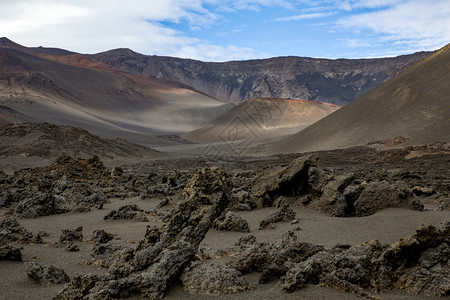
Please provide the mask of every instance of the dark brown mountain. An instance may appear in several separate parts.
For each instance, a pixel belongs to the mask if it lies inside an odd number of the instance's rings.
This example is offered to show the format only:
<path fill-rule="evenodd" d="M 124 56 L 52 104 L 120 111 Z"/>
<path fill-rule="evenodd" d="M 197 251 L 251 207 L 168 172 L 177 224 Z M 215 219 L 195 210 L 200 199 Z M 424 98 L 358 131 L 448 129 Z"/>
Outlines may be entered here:
<path fill-rule="evenodd" d="M 315 151 L 349 147 L 375 142 L 390 145 L 401 143 L 405 145 L 418 145 L 438 142 L 450 142 L 450 44 L 449 44 L 417 64 L 335 112 L 285 140 L 280 142 L 273 146 L 273 152 L 281 153 Z"/>
<path fill-rule="evenodd" d="M 127 73 L 91 60 L 80 54 L 72 54 L 59 49 L 27 48 L 16 44 L 6 39 L 0 39 L 0 104 L 26 116 L 30 117 L 30 121 L 48 122 L 54 124 L 78 126 L 105 137 L 125 137 L 131 140 L 146 143 L 152 139 L 151 135 L 183 133 L 199 127 L 230 108 L 232 106 L 195 91 L 181 84 L 151 77 Z"/>
<path fill-rule="evenodd" d="M 348 103 L 428 56 L 432 52 L 423 52 L 390 58 L 366 59 L 340 59 L 336 60 L 299 57 L 281 57 L 259 60 L 237 61 L 218 63 L 168 57 L 143 55 L 127 49 L 117 49 L 90 56 L 97 61 L 130 73 L 147 75 L 183 83 L 218 99 L 228 102 L 238 102 L 255 97 L 269 97 L 319 101 L 343 105 Z"/>

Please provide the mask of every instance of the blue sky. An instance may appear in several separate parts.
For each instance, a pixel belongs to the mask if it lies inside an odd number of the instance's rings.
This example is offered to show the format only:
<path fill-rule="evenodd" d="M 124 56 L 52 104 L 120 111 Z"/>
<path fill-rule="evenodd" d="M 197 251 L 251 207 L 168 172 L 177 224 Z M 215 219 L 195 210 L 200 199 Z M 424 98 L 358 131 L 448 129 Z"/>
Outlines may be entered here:
<path fill-rule="evenodd" d="M 175 56 L 210 61 L 244 60 L 288 55 L 333 58 L 383 57 L 437 49 L 450 42 L 450 0 L 425 0 L 340 0 L 336 1 L 322 0 L 154 0 L 147 1 L 139 0 L 116 1 L 111 0 L 1 0 L 0 5 L 0 34 L 27 46 L 38 46 L 57 47 L 84 53 L 95 53 L 115 48 L 129 48 L 142 54 Z"/>

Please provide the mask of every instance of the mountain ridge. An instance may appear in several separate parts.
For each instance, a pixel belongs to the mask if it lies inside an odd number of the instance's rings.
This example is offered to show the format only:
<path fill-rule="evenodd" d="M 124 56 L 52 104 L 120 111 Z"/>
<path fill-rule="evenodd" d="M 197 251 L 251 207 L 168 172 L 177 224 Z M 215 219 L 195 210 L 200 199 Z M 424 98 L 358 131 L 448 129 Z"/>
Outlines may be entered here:
<path fill-rule="evenodd" d="M 183 83 L 216 98 L 226 102 L 240 102 L 255 97 L 269 97 L 320 101 L 343 105 L 382 83 L 426 57 L 433 52 L 421 52 L 389 58 L 363 59 L 319 59 L 306 57 L 286 56 L 271 58 L 239 61 L 219 62 L 205 62 L 166 56 L 144 55 L 125 48 L 118 48 L 89 56 L 97 61 L 131 73 L 153 76 Z"/>

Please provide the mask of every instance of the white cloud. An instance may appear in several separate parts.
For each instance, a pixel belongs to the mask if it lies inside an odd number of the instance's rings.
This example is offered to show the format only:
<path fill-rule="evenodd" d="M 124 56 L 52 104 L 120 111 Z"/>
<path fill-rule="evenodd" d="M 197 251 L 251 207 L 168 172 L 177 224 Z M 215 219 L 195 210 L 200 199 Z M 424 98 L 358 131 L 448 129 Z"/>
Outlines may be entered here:
<path fill-rule="evenodd" d="M 307 19 L 321 18 L 333 15 L 333 13 L 310 13 L 308 14 L 302 14 L 286 17 L 280 17 L 275 19 L 275 21 L 295 21 Z"/>
<path fill-rule="evenodd" d="M 341 19 L 338 23 L 342 28 L 358 31 L 367 30 L 371 33 L 377 35 L 376 42 L 384 43 L 393 50 L 399 50 L 401 47 L 406 52 L 413 50 L 433 50 L 442 46 L 450 42 L 450 6 L 448 0 L 423 1 L 419 0 L 412 0 L 408 1 L 393 1 L 394 5 L 376 11 L 349 16 Z M 383 4 L 387 5 L 387 1 L 379 1 L 379 5 Z"/>
<path fill-rule="evenodd" d="M 277 21 L 293 21 L 307 19 L 324 18 L 324 23 L 315 26 L 341 35 L 337 40 L 345 44 L 349 49 L 370 48 L 366 45 L 384 45 L 385 53 L 400 52 L 406 53 L 417 50 L 432 50 L 450 42 L 450 7 L 447 0 L 424 1 L 420 0 L 227 0 L 127 0 L 126 2 L 114 0 L 0 0 L 0 34 L 27 46 L 40 46 L 57 47 L 84 53 L 94 53 L 121 47 L 126 47 L 142 53 L 185 57 L 209 61 L 219 61 L 265 57 L 264 50 L 255 50 L 245 46 L 221 45 L 193 37 L 204 29 L 219 28 L 227 14 L 238 13 L 243 10 L 258 12 L 264 10 L 277 9 L 282 13 L 291 15 L 277 17 Z M 218 29 L 214 36 L 224 37 L 238 31 L 240 27 Z M 257 41 L 252 39 L 251 44 L 259 48 L 270 39 Z M 335 23 L 325 18 L 333 14 L 339 21 Z M 183 32 L 174 29 L 185 26 L 191 31 Z M 242 23 L 235 26 L 246 26 L 244 17 Z M 259 33 L 253 33 L 253 37 L 264 36 Z M 296 34 L 287 31 L 282 34 Z M 247 27 L 243 32 L 252 30 Z M 178 23 L 180 27 L 172 25 Z"/>
<path fill-rule="evenodd" d="M 0 2 L 0 34 L 27 46 L 39 46 L 58 47 L 84 53 L 94 53 L 122 47 L 127 47 L 139 52 L 147 54 L 170 55 L 205 60 L 218 60 L 243 59 L 255 57 L 257 53 L 251 49 L 226 46 L 213 45 L 205 41 L 187 36 L 183 33 L 165 26 L 162 22 L 186 22 L 193 28 L 203 28 L 218 21 L 219 16 L 204 8 L 204 2 L 213 2 L 217 0 L 154 0 L 150 1 L 128 0 L 125 4 L 121 1 L 97 0 L 60 1 L 48 0 L 29 1 L 25 0 L 6 1 Z"/>

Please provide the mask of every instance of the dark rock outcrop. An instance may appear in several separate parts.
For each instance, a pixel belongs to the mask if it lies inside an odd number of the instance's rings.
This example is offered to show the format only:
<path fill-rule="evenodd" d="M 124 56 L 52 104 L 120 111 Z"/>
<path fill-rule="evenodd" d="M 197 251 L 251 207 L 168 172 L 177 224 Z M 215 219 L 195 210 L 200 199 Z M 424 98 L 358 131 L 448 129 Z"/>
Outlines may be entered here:
<path fill-rule="evenodd" d="M 280 209 L 276 211 L 269 214 L 266 218 L 261 221 L 259 225 L 259 229 L 265 229 L 269 227 L 275 223 L 284 221 L 285 222 L 291 221 L 295 219 L 296 212 L 295 214 L 295 212 L 289 204 L 284 204 Z"/>
<path fill-rule="evenodd" d="M 228 212 L 215 220 L 214 223 L 214 228 L 218 230 L 225 231 L 250 232 L 250 229 L 248 224 L 247 221 L 242 218 L 238 215 L 232 211 L 228 211 Z"/>
<path fill-rule="evenodd" d="M 3 196 L 3 206 L 9 208 L 10 212 L 21 218 L 33 218 L 55 214 L 59 214 L 71 211 L 76 212 L 85 212 L 94 207 L 101 208 L 107 200 L 99 186 L 106 185 L 112 181 L 106 168 L 97 156 L 89 159 L 73 159 L 64 155 L 58 158 L 54 164 L 49 166 L 18 170 L 13 175 L 6 178 L 0 184 L 0 185 L 5 192 Z"/>
<path fill-rule="evenodd" d="M 249 284 L 239 271 L 230 267 L 202 262 L 186 269 L 185 270 L 180 277 L 183 283 L 183 288 L 191 294 L 212 295 L 231 294 L 249 290 Z"/>
<path fill-rule="evenodd" d="M 312 207 L 314 209 L 332 216 L 341 217 L 370 215 L 385 208 L 398 207 L 422 210 L 424 206 L 404 181 L 374 177 L 373 174 L 365 174 L 366 170 L 357 174 L 351 172 L 342 174 L 328 170 L 321 169 L 316 166 L 317 157 L 307 155 L 294 160 L 286 167 L 269 171 L 255 179 L 251 186 L 251 203 L 253 207 L 272 206 L 281 198 L 285 197 L 299 204 Z"/>
<path fill-rule="evenodd" d="M 123 206 L 117 210 L 112 211 L 104 217 L 104 220 L 126 220 L 133 219 L 138 221 L 147 222 L 148 222 L 148 219 L 143 209 L 139 208 L 136 204 L 129 204 L 124 206 Z"/>
<path fill-rule="evenodd" d="M 92 299 L 109 298 L 122 298 L 137 293 L 152 299 L 159 299 L 163 297 L 166 290 L 172 282 L 186 267 L 195 257 L 200 243 L 216 218 L 220 215 L 229 204 L 231 191 L 226 174 L 220 169 L 214 167 L 198 170 L 188 182 L 184 190 L 184 199 L 170 217 L 169 221 L 164 228 L 159 229 L 149 228 L 147 236 L 136 247 L 122 251 L 116 261 L 111 265 L 108 276 L 85 276 L 77 277 L 58 295 L 58 299 L 72 299 L 79 297 L 87 296 Z"/>
<path fill-rule="evenodd" d="M 21 252 L 22 248 L 20 247 L 14 246 L 10 244 L 8 240 L 5 239 L 0 237 L 0 260 L 13 260 L 18 261 L 22 260 L 22 254 Z"/>
<path fill-rule="evenodd" d="M 377 241 L 371 241 L 355 246 L 338 246 L 328 250 L 321 251 L 305 260 L 293 265 L 282 279 L 282 289 L 287 292 L 291 292 L 308 284 L 319 284 L 353 292 L 365 297 L 374 297 L 371 291 L 378 292 L 385 292 L 395 289 L 404 289 L 408 292 L 433 296 L 450 296 L 450 270 L 448 262 L 450 247 L 450 227 L 448 222 L 443 222 L 440 227 L 424 226 L 419 227 L 414 235 L 400 240 L 392 245 L 382 245 Z"/>
<path fill-rule="evenodd" d="M 281 239 L 271 244 L 264 242 L 257 241 L 255 237 L 251 235 L 239 239 L 235 246 L 218 254 L 225 255 L 229 255 L 235 259 L 227 264 L 231 267 L 238 270 L 243 273 L 260 272 L 262 273 L 259 280 L 260 283 L 266 283 L 278 279 L 286 274 L 292 264 L 305 260 L 309 257 L 319 252 L 324 250 L 324 247 L 298 241 L 293 231 L 288 231 L 282 235 Z"/>
<path fill-rule="evenodd" d="M 59 242 L 54 245 L 56 246 L 60 246 L 64 247 L 67 251 L 79 251 L 79 247 L 74 243 L 74 241 L 78 241 L 83 242 L 82 226 L 80 226 L 73 230 L 66 229 L 62 230 L 62 233 L 61 233 Z"/>
<path fill-rule="evenodd" d="M 42 284 L 63 284 L 69 282 L 70 280 L 69 276 L 61 269 L 55 267 L 51 265 L 49 266 L 43 266 L 38 263 L 34 261 L 26 264 L 26 269 L 27 275 L 37 283 Z"/>
<path fill-rule="evenodd" d="M 114 238 L 112 234 L 110 234 L 103 230 L 94 230 L 92 235 L 92 239 L 90 240 L 103 244 L 108 242 Z"/>
<path fill-rule="evenodd" d="M 5 239 L 9 241 L 14 241 L 25 244 L 29 243 L 33 243 L 38 244 L 43 243 L 42 237 L 38 234 L 33 234 L 22 226 L 20 224 L 14 217 L 8 217 L 0 223 L 0 238 Z"/>

